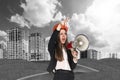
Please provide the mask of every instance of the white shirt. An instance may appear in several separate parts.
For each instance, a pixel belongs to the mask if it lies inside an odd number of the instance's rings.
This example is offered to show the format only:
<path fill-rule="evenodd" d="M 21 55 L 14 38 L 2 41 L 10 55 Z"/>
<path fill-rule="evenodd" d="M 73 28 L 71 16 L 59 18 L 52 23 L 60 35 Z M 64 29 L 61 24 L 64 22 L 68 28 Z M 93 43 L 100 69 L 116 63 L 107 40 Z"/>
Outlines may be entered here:
<path fill-rule="evenodd" d="M 63 58 L 65 59 L 61 61 L 57 61 L 56 67 L 55 68 L 56 70 L 60 69 L 67 70 L 71 70 L 68 60 L 68 57 L 66 52 L 64 48 L 62 49 L 63 53 Z"/>

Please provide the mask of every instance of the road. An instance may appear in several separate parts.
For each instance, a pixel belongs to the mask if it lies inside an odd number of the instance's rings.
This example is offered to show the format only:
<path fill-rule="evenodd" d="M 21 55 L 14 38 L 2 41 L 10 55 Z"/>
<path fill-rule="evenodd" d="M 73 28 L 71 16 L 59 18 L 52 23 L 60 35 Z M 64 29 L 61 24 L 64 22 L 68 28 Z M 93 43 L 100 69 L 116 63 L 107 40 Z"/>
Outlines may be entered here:
<path fill-rule="evenodd" d="M 40 73 L 27 76 L 17 79 L 18 80 L 52 80 L 53 76 L 53 74 L 49 74 L 48 72 L 42 72 L 44 73 Z M 89 73 L 92 72 L 99 72 L 99 70 L 86 66 L 78 64 L 77 65 L 77 66 L 75 70 L 74 69 L 75 74 Z"/>

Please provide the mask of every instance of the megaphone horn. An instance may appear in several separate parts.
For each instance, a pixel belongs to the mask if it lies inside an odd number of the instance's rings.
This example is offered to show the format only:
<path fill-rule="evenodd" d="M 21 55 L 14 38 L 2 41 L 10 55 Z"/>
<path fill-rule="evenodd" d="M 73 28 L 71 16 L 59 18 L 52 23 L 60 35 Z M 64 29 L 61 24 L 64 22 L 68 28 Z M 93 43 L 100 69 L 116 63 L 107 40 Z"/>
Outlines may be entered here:
<path fill-rule="evenodd" d="M 75 39 L 73 45 L 74 43 L 75 48 L 76 48 L 81 51 L 83 51 L 87 50 L 89 46 L 89 42 L 88 38 L 84 35 L 82 34 L 78 34 L 80 35 L 77 35 Z"/>
<path fill-rule="evenodd" d="M 86 36 L 82 34 L 78 34 L 75 38 L 75 40 L 70 42 L 67 46 L 68 48 L 72 48 L 77 49 L 80 51 L 84 51 L 88 49 L 89 45 L 89 41 L 87 37 Z"/>

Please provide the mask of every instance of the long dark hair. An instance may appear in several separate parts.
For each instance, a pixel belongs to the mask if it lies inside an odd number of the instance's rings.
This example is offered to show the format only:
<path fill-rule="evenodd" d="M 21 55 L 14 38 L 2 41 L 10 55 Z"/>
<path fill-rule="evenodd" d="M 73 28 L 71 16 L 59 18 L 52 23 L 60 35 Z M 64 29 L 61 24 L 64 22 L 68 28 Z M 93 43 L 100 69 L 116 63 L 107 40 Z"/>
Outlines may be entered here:
<path fill-rule="evenodd" d="M 56 47 L 55 52 L 55 58 L 60 61 L 64 60 L 63 55 L 62 47 L 63 49 L 64 47 L 66 51 L 67 48 L 66 47 L 68 43 L 67 37 L 65 42 L 66 43 L 62 45 L 60 41 L 60 34 L 59 32 L 57 39 Z"/>

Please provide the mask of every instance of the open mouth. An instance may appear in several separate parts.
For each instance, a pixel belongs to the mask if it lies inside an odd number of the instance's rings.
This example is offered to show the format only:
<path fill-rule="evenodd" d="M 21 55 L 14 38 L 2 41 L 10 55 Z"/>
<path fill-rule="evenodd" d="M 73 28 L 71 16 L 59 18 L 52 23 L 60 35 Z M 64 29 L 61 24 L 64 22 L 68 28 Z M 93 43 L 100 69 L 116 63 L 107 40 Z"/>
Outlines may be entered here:
<path fill-rule="evenodd" d="M 62 40 L 64 43 L 66 39 L 64 38 L 62 38 Z"/>

